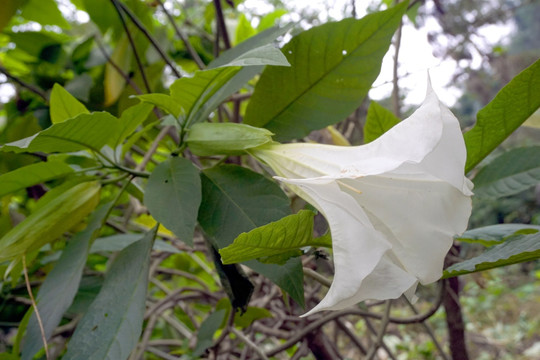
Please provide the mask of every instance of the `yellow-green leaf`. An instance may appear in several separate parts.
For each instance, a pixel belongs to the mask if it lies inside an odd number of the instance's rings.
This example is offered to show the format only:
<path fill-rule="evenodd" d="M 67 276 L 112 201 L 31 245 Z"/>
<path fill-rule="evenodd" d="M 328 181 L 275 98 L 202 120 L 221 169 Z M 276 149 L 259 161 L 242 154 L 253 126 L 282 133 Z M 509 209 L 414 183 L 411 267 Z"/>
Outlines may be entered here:
<path fill-rule="evenodd" d="M 12 260 L 17 258 L 28 252 L 37 250 L 46 244 L 55 240 L 82 220 L 96 207 L 99 201 L 100 185 L 96 182 L 87 182 L 76 185 L 48 202 L 47 204 L 41 207 L 12 229 L 3 237 L 0 240 L 0 261 Z"/>
<path fill-rule="evenodd" d="M 50 113 L 52 124 L 60 123 L 64 121 L 75 117 L 80 114 L 89 114 L 89 112 L 85 106 L 81 103 L 59 84 L 54 84 L 50 99 Z"/>

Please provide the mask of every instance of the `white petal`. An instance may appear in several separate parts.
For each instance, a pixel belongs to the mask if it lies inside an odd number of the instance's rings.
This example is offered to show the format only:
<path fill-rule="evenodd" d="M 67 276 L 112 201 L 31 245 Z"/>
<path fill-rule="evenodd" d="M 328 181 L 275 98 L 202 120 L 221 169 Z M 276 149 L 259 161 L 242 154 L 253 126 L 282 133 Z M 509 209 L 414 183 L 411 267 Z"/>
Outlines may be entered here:
<path fill-rule="evenodd" d="M 354 197 L 358 204 L 363 207 L 374 227 L 385 235 L 387 240 L 392 243 L 392 250 L 393 258 L 408 272 L 414 276 L 424 284 L 433 282 L 441 278 L 444 258 L 453 243 L 453 236 L 462 233 L 466 229 L 471 211 L 471 198 L 446 182 L 430 180 L 429 176 L 423 181 L 416 179 L 415 181 L 392 178 L 390 173 L 383 176 L 372 176 L 355 179 L 340 179 L 340 181 L 349 186 L 341 188 Z"/>
<path fill-rule="evenodd" d="M 424 163 L 423 169 L 444 180 L 463 186 L 463 170 L 465 162 L 465 148 L 458 122 L 449 109 L 440 103 L 436 95 L 430 87 L 423 103 L 410 117 L 399 123 L 373 142 L 361 146 L 349 147 L 304 143 L 282 144 L 271 144 L 252 150 L 252 154 L 265 162 L 280 176 L 288 178 L 307 178 L 328 175 L 363 176 L 375 175 L 394 170 L 402 165 Z M 460 169 L 457 173 L 462 175 L 458 178 L 456 169 Z"/>
<path fill-rule="evenodd" d="M 285 182 L 298 187 L 304 192 L 308 194 L 313 201 L 312 205 L 316 207 L 325 215 L 331 230 L 333 246 L 333 256 L 335 267 L 334 281 L 325 297 L 313 311 L 332 308 L 338 304 L 346 303 L 357 294 L 364 280 L 373 270 L 377 265 L 385 252 L 391 248 L 390 244 L 371 224 L 363 210 L 351 196 L 341 190 L 336 181 L 325 179 L 293 180 L 279 179 Z"/>

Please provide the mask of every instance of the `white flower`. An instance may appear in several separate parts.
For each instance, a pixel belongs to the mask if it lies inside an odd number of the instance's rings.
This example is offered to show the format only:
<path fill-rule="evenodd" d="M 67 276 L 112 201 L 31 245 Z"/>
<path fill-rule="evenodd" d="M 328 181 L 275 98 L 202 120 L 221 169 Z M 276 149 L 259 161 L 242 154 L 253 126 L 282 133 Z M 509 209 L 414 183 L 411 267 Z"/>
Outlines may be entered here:
<path fill-rule="evenodd" d="M 347 147 L 302 143 L 265 145 L 249 152 L 271 167 L 278 174 L 277 179 L 287 184 L 292 190 L 319 210 L 328 221 L 332 237 L 335 274 L 331 287 L 321 302 L 306 315 L 322 310 L 340 310 L 367 299 L 394 299 L 403 294 L 412 299 L 418 283 L 427 284 L 437 281 L 441 277 L 445 255 L 451 247 L 454 235 L 460 234 L 466 229 L 471 210 L 472 183 L 464 176 L 466 149 L 458 121 L 448 108 L 441 104 L 429 84 L 426 98 L 418 110 L 374 141 L 363 146 Z"/>

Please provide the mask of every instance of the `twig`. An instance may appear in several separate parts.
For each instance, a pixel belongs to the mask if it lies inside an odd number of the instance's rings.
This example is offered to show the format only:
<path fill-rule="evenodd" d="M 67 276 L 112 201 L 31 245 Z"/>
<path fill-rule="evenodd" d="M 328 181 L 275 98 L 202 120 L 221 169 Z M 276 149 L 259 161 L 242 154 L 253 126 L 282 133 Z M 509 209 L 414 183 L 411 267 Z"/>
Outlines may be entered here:
<path fill-rule="evenodd" d="M 220 335 L 209 350 L 218 354 L 218 348 L 223 340 L 228 336 L 230 331 L 234 328 L 234 321 L 236 312 L 234 308 L 231 308 L 229 313 L 229 317 L 227 321 L 227 323 L 225 327 L 222 331 Z"/>
<path fill-rule="evenodd" d="M 393 113 L 397 118 L 401 118 L 400 102 L 399 95 L 399 87 L 398 82 L 399 78 L 398 76 L 399 58 L 399 54 L 401 43 L 402 32 L 403 22 L 401 19 L 399 26 L 397 30 L 395 44 L 395 50 L 393 68 L 393 84 L 392 97 Z"/>
<path fill-rule="evenodd" d="M 208 285 L 198 277 L 188 272 L 171 268 L 159 267 L 158 266 L 157 271 L 161 273 L 173 275 L 180 276 L 185 278 L 196 282 L 200 285 L 206 290 L 209 291 Z"/>
<path fill-rule="evenodd" d="M 328 279 L 313 270 L 309 268 L 304 267 L 303 270 L 304 274 L 309 277 L 313 279 L 323 285 L 327 287 L 330 287 L 332 282 Z"/>
<path fill-rule="evenodd" d="M 140 72 L 147 92 L 151 94 L 151 89 L 146 76 L 142 62 L 137 51 L 136 46 L 123 15 L 121 8 L 122 6 L 122 9 L 126 8 L 120 3 L 116 0 L 111 0 L 117 12 L 127 36 L 130 44 L 138 67 Z"/>
<path fill-rule="evenodd" d="M 377 337 L 375 342 L 370 349 L 366 358 L 368 360 L 372 360 L 375 356 L 379 347 L 382 345 L 384 334 L 385 336 L 387 326 L 389 322 L 392 300 L 387 300 L 385 306 L 385 310 L 384 315 L 381 322 L 381 326 L 377 334 Z"/>
<path fill-rule="evenodd" d="M 443 360 L 449 360 L 448 356 L 447 356 L 438 340 L 437 339 L 433 331 L 429 325 L 425 322 L 421 322 L 422 325 L 428 334 L 431 338 L 434 344 L 438 350 Z M 404 299 L 408 305 L 415 314 L 419 313 L 415 306 L 405 297 L 404 298 Z M 445 287 L 443 286 L 442 286 L 440 291 L 444 291 Z"/>
<path fill-rule="evenodd" d="M 141 342 L 140 342 L 138 346 L 138 350 L 135 352 L 131 358 L 132 359 L 134 360 L 141 359 L 147 347 L 150 340 L 151 335 L 156 324 L 159 316 L 156 314 L 150 317 L 145 327 Z"/>
<path fill-rule="evenodd" d="M 166 360 L 180 360 L 183 359 L 169 354 L 163 351 L 153 347 L 149 347 L 145 350 L 156 355 Z"/>
<path fill-rule="evenodd" d="M 352 308 L 339 311 L 332 312 L 309 324 L 300 331 L 296 333 L 286 342 L 273 349 L 266 352 L 267 357 L 273 356 L 278 353 L 287 349 L 295 344 L 307 334 L 330 321 L 343 316 L 350 315 L 357 315 L 366 318 L 370 318 L 382 320 L 383 316 L 356 308 Z M 420 323 L 433 315 L 441 305 L 442 299 L 442 295 L 440 298 L 426 313 L 405 318 L 396 318 L 389 316 L 388 322 L 399 324 L 407 324 Z"/>
<path fill-rule="evenodd" d="M 22 258 L 23 271 L 26 285 L 27 289 L 36 317 L 40 331 L 41 336 L 44 347 L 45 355 L 47 360 L 50 360 L 48 346 L 46 336 L 41 317 L 38 310 L 37 304 L 33 295 L 30 285 L 27 267 L 26 260 L 26 255 L 23 255 Z"/>
<path fill-rule="evenodd" d="M 46 93 L 42 90 L 31 84 L 24 81 L 13 75 L 6 69 L 2 66 L 0 66 L 0 73 L 2 73 L 7 77 L 20 85 L 41 97 L 46 102 L 48 102 L 48 98 Z"/>
<path fill-rule="evenodd" d="M 260 359 L 264 360 L 268 360 L 268 358 L 260 347 L 249 339 L 244 333 L 238 330 L 233 327 L 231 327 L 230 331 L 240 338 L 247 346 L 251 348 L 258 354 Z"/>
<path fill-rule="evenodd" d="M 138 87 L 138 86 L 129 76 L 129 75 L 124 72 L 112 59 L 97 37 L 98 36 L 94 36 L 94 39 L 100 50 L 107 60 L 107 61 L 125 80 L 135 91 L 138 94 L 143 94 L 142 90 Z"/>
<path fill-rule="evenodd" d="M 188 38 L 183 34 L 178 26 L 177 26 L 173 17 L 167 10 L 161 0 L 157 0 L 161 7 L 174 29 L 177 36 L 181 39 L 190 55 L 199 68 L 200 69 L 204 69 L 205 65 L 197 52 L 190 43 Z"/>
<path fill-rule="evenodd" d="M 145 36 L 160 55 L 162 58 L 171 69 L 177 78 L 181 78 L 182 76 L 178 71 L 172 62 L 166 54 L 161 48 L 158 43 L 148 31 L 145 27 L 136 16 L 132 13 L 130 9 L 121 2 L 119 2 L 116 0 L 110 0 L 112 1 L 118 4 L 118 5 L 128 16 L 134 24 Z"/>
<path fill-rule="evenodd" d="M 341 318 L 337 318 L 339 319 L 336 319 L 336 323 L 341 330 L 345 333 L 356 346 L 363 355 L 367 355 L 367 351 L 361 342 L 358 338 L 354 333 Z"/>
<path fill-rule="evenodd" d="M 141 162 L 136 166 L 135 170 L 138 171 L 142 171 L 146 166 L 156 151 L 162 139 L 166 136 L 169 131 L 169 129 L 173 127 L 169 125 L 162 128 L 159 133 L 154 140 L 151 145 L 147 152 L 145 154 Z"/>
<path fill-rule="evenodd" d="M 224 18 L 223 10 L 221 6 L 221 0 L 213 0 L 216 12 L 216 17 L 218 32 L 221 36 L 224 42 L 225 46 L 226 50 L 227 49 L 231 48 L 231 45 L 229 37 Z M 218 53 L 219 51 L 219 46 L 218 48 Z M 219 39 L 219 35 L 217 38 Z"/>
<path fill-rule="evenodd" d="M 381 341 L 381 346 L 386 352 L 389 358 L 393 360 L 397 360 L 393 353 L 392 352 L 385 343 L 384 341 Z M 377 335 L 377 332 L 370 319 L 366 318 L 364 318 L 364 322 L 365 321 L 368 328 L 373 334 Z"/>

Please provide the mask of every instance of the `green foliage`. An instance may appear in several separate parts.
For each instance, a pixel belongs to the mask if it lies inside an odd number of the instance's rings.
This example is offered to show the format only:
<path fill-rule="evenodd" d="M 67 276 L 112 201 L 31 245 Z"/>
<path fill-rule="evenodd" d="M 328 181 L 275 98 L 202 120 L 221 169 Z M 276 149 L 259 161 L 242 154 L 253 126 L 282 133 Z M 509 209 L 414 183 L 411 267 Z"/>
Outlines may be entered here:
<path fill-rule="evenodd" d="M 48 275 L 41 286 L 37 297 L 38 309 L 44 331 L 45 338 L 49 339 L 55 329 L 60 323 L 62 317 L 71 304 L 77 292 L 89 251 L 90 245 L 99 232 L 111 208 L 111 204 L 105 204 L 93 213 L 86 228 L 72 237 L 54 268 Z M 21 359 L 32 359 L 36 352 L 43 347 L 39 325 L 34 312 L 29 320 L 22 352 Z"/>
<path fill-rule="evenodd" d="M 322 294 L 311 280 L 304 282 L 304 267 L 328 269 L 326 249 L 333 246 L 325 222 L 300 200 L 287 192 L 245 151 L 277 140 L 300 138 L 345 119 L 359 107 L 380 71 L 382 60 L 405 13 L 412 19 L 422 16 L 421 1 L 409 10 L 407 0 L 385 11 L 374 11 L 362 19 L 350 18 L 304 30 L 296 28 L 290 41 L 279 49 L 294 26 L 274 27 L 277 20 L 288 11 L 277 6 L 272 14 L 239 13 L 224 2 L 168 2 L 89 0 L 72 0 L 61 10 L 55 0 L 5 1 L 0 12 L 0 71 L 17 94 L 0 108 L 0 154 L 0 320 L 3 329 L 18 328 L 17 337 L 8 339 L 2 359 L 45 357 L 41 336 L 65 359 L 118 359 L 159 357 L 159 340 L 168 339 L 170 353 L 183 358 L 201 358 L 209 348 L 218 353 L 217 337 L 248 358 L 255 352 L 237 331 L 254 333 L 249 339 L 266 351 L 268 331 L 290 335 L 296 317 Z M 467 171 L 472 170 L 539 107 L 540 74 L 538 61 L 515 78 L 478 114 L 476 126 L 465 135 L 468 150 Z M 482 252 L 445 270 L 444 277 L 452 277 L 540 258 L 538 229 L 532 202 L 522 224 L 501 224 L 469 230 L 455 239 Z M 475 192 L 485 198 L 511 197 L 539 183 L 539 146 L 515 147 L 474 172 Z M 377 102 L 371 102 L 364 127 L 364 142 L 373 141 L 400 121 Z M 27 273 L 32 287 L 38 281 L 37 304 L 44 328 L 42 334 L 21 282 L 22 273 Z M 309 137 L 309 141 L 331 135 L 335 144 L 348 145 L 348 122 Z M 427 342 L 412 352 L 419 356 L 434 356 L 434 344 Z M 232 41 L 224 41 L 225 34 L 215 21 L 223 15 Z M 86 11 L 91 21 L 79 23 L 75 11 Z M 62 332 L 62 345 L 55 332 L 61 324 L 75 330 Z M 136 348 L 143 326 L 147 327 L 143 337 L 146 348 Z M 300 350 L 300 341 L 289 349 L 289 357 Z M 229 26 L 236 21 L 236 33 Z"/>
<path fill-rule="evenodd" d="M 112 138 L 116 138 L 121 132 L 120 125 L 118 119 L 106 112 L 96 112 L 91 114 L 81 114 L 76 117 L 54 125 L 30 137 L 6 144 L 0 147 L 0 151 L 12 151 L 17 153 L 24 152 L 44 152 L 48 153 L 61 152 L 72 152 L 87 149 L 97 152 Z"/>
<path fill-rule="evenodd" d="M 193 352 L 192 357 L 197 358 L 201 356 L 205 351 L 207 349 L 212 345 L 213 341 L 212 341 L 214 334 L 219 328 L 227 311 L 223 310 L 217 310 L 208 316 L 201 325 L 197 338 L 197 344 Z"/>
<path fill-rule="evenodd" d="M 308 210 L 303 210 L 297 214 L 290 215 L 270 224 L 259 227 L 247 233 L 242 233 L 236 238 L 232 244 L 220 250 L 220 254 L 224 264 L 235 263 L 265 257 L 270 257 L 293 251 L 294 254 L 301 255 L 299 248 L 312 245 L 313 219 L 315 213 Z"/>
<path fill-rule="evenodd" d="M 63 162 L 57 161 L 50 161 L 46 162 L 40 162 L 19 168 L 7 173 L 0 175 L 0 182 L 2 186 L 0 189 L 0 196 L 1 196 L 47 181 L 65 176 L 73 172 L 73 169 Z"/>
<path fill-rule="evenodd" d="M 186 159 L 177 157 L 172 157 L 156 167 L 149 178 L 145 191 L 144 201 L 150 212 L 155 219 L 171 230 L 183 241 L 187 244 L 192 245 L 194 231 L 197 219 L 197 214 L 201 201 L 201 184 L 198 170 L 194 167 L 192 163 Z"/>
<path fill-rule="evenodd" d="M 89 114 L 89 112 L 84 105 L 74 98 L 71 94 L 58 84 L 55 84 L 51 93 L 50 100 L 50 114 L 52 123 L 56 124 L 75 117 L 80 114 Z"/>
<path fill-rule="evenodd" d="M 500 91 L 494 99 L 485 107 L 478 112 L 476 125 L 464 135 L 467 151 L 467 160 L 465 171 L 470 171 L 512 133 L 540 107 L 540 98 L 538 94 L 540 90 L 540 59 L 518 75 Z"/>
<path fill-rule="evenodd" d="M 514 234 L 540 231 L 540 226 L 524 224 L 497 224 L 469 230 L 457 238 L 457 240 L 472 243 L 479 243 L 486 246 L 491 246 L 502 242 L 510 236 Z"/>
<path fill-rule="evenodd" d="M 407 2 L 403 2 L 390 10 L 369 15 L 360 20 L 346 19 L 336 23 L 329 23 L 301 33 L 292 39 L 282 50 L 290 64 L 291 68 L 280 68 L 268 67 L 261 76 L 246 112 L 245 122 L 250 125 L 264 127 L 276 134 L 276 139 L 280 141 L 303 137 L 313 130 L 320 129 L 343 120 L 358 107 L 379 73 L 381 61 L 390 44 L 392 36 L 398 26 L 407 6 Z"/>
<path fill-rule="evenodd" d="M 136 344 L 142 331 L 143 318 L 145 310 L 145 301 L 148 284 L 148 272 L 152 245 L 157 231 L 157 227 L 143 236 L 140 240 L 129 246 L 120 253 L 109 270 L 99 294 L 81 320 L 68 346 L 64 359 L 111 359 L 126 359 Z"/>
<path fill-rule="evenodd" d="M 38 250 L 44 245 L 55 240 L 82 220 L 90 213 L 92 212 L 98 203 L 100 187 L 96 182 L 86 182 L 75 186 L 55 197 L 44 205 L 39 208 L 0 239 L 0 261 L 12 260 L 17 259 L 30 252 Z M 47 199 L 43 198 L 42 201 Z"/>
<path fill-rule="evenodd" d="M 209 156 L 218 154 L 231 155 L 241 155 L 248 149 L 271 142 L 273 134 L 266 129 L 258 128 L 243 124 L 231 123 L 200 123 L 192 126 L 189 130 L 186 141 L 192 153 L 201 156 Z"/>
<path fill-rule="evenodd" d="M 540 256 L 540 232 L 536 232 L 532 234 L 522 234 L 516 235 L 506 238 L 504 242 L 498 245 L 492 247 L 480 255 L 471 259 L 453 265 L 445 270 L 442 278 L 447 278 L 490 269 L 538 259 Z"/>
<path fill-rule="evenodd" d="M 480 170 L 474 179 L 475 189 L 475 194 L 482 197 L 495 198 L 516 194 L 539 183 L 540 183 L 540 146 L 533 146 L 514 149 L 509 151 L 498 157 Z"/>
<path fill-rule="evenodd" d="M 395 125 L 401 121 L 393 113 L 377 103 L 377 102 L 372 101 L 368 110 L 366 121 L 364 128 L 364 142 L 368 143 L 374 140 L 383 134 Z"/>
<path fill-rule="evenodd" d="M 231 165 L 223 165 L 202 171 L 202 201 L 198 217 L 199 223 L 207 235 L 213 239 L 219 248 L 223 248 L 231 244 L 239 234 L 280 219 L 290 214 L 289 201 L 278 185 L 261 175 L 242 167 Z"/>

